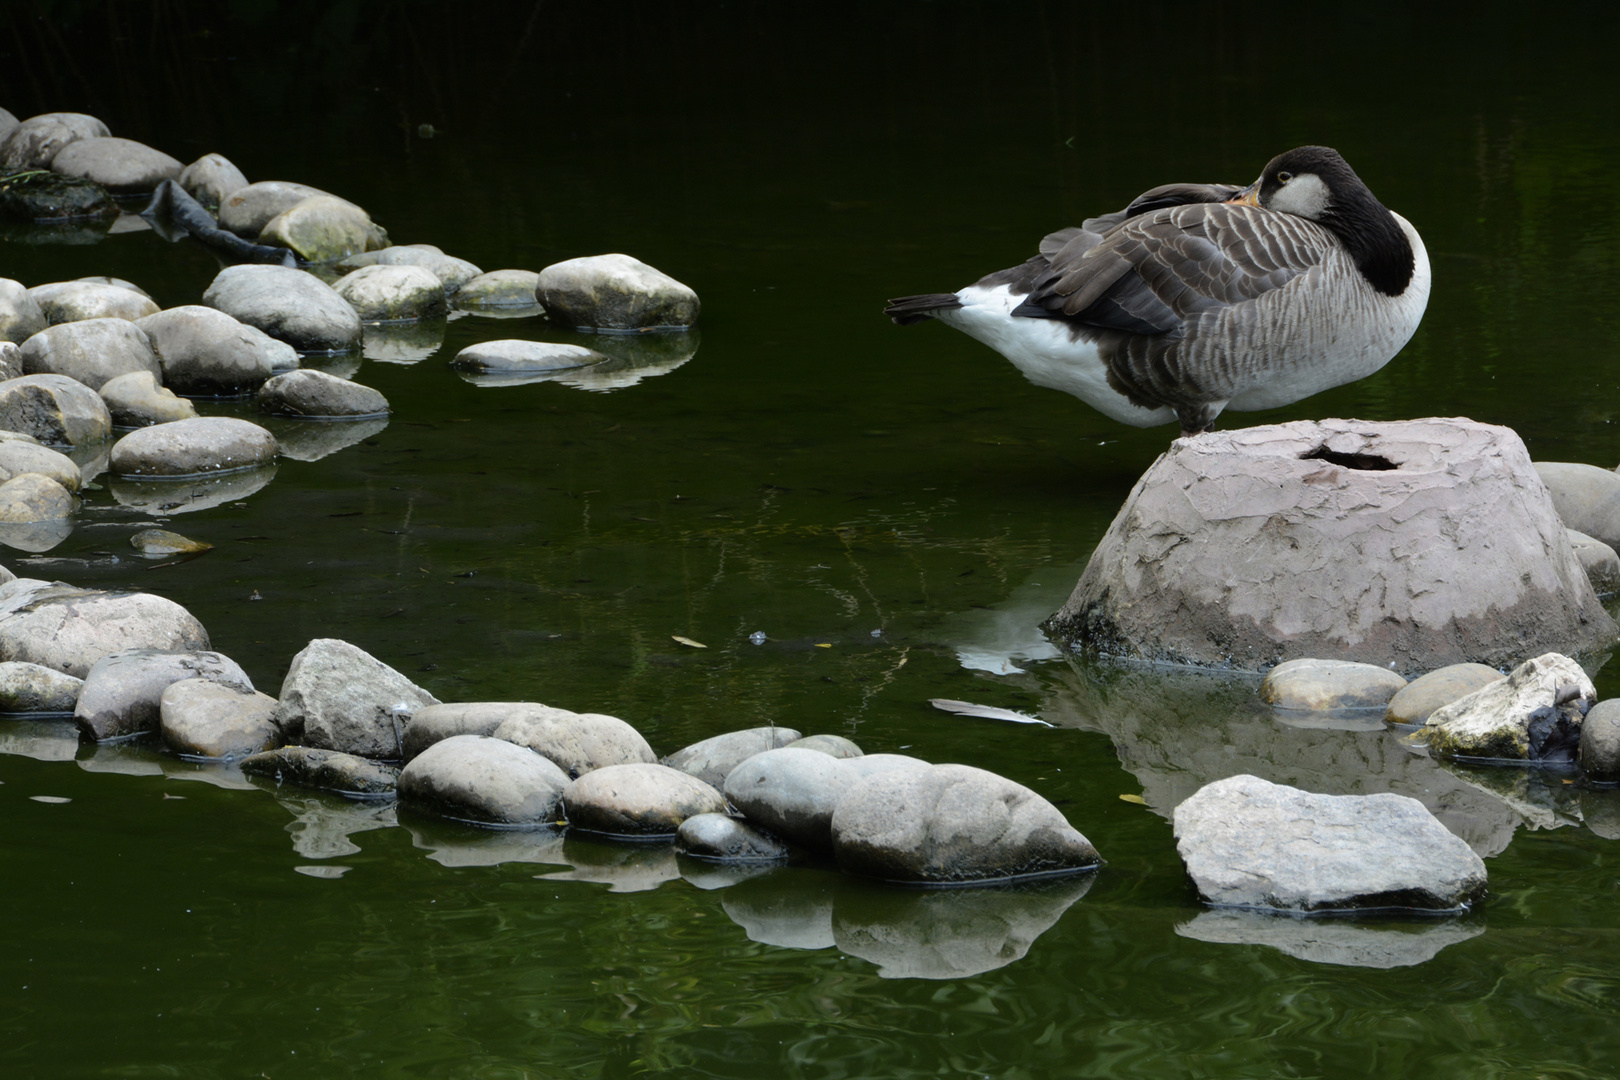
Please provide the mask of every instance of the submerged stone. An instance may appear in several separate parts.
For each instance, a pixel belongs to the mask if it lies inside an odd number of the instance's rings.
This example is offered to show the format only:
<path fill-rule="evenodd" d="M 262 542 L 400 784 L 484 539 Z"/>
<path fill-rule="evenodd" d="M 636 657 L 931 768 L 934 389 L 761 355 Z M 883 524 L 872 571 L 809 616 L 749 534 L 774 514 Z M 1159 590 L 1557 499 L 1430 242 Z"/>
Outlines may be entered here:
<path fill-rule="evenodd" d="M 1457 664 L 1432 671 L 1414 680 L 1392 697 L 1386 709 L 1385 720 L 1393 724 L 1421 725 L 1434 711 L 1505 677 L 1499 670 L 1482 664 Z"/>
<path fill-rule="evenodd" d="M 239 766 L 245 774 L 271 778 L 281 782 L 335 791 L 346 795 L 373 796 L 389 795 L 394 792 L 399 769 L 370 759 L 335 751 L 299 746 L 289 746 L 252 755 L 240 761 Z"/>
<path fill-rule="evenodd" d="M 1277 708 L 1318 711 L 1385 707 L 1391 698 L 1408 682 L 1394 671 L 1368 664 L 1343 661 L 1302 658 L 1282 663 L 1268 672 L 1261 686 L 1260 695 L 1263 701 Z"/>

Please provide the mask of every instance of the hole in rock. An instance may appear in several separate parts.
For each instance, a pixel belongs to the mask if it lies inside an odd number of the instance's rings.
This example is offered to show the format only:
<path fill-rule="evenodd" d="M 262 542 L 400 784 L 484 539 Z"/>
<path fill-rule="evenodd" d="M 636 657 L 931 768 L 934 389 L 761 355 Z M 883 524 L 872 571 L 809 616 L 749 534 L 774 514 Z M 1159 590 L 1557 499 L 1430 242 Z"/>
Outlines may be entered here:
<path fill-rule="evenodd" d="M 1322 446 L 1301 456 L 1302 460 L 1321 460 L 1353 470 L 1368 471 L 1387 471 L 1399 469 L 1399 464 L 1379 455 L 1352 453 L 1343 453 L 1329 450 L 1326 446 Z"/>

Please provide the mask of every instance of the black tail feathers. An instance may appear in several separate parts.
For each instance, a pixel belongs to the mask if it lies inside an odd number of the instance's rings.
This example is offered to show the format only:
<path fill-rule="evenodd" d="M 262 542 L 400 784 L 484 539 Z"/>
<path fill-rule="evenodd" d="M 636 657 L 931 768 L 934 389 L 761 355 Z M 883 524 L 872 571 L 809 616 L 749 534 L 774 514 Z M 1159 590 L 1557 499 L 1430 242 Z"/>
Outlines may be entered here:
<path fill-rule="evenodd" d="M 927 320 L 937 311 L 961 308 L 961 303 L 955 293 L 939 293 L 902 297 L 891 300 L 885 309 L 885 313 L 898 325 L 907 325 Z"/>

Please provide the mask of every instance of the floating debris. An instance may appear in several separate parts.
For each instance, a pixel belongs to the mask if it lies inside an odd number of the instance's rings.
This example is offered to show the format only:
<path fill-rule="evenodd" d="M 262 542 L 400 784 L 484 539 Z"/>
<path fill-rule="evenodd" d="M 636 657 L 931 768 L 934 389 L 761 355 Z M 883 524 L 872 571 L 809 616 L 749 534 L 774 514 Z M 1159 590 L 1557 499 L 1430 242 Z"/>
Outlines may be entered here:
<path fill-rule="evenodd" d="M 1039 718 L 1002 708 L 949 699 L 930 699 L 930 704 L 940 710 L 954 714 L 1026 724 L 1035 724 L 1050 727 L 1055 726 Z"/>
<path fill-rule="evenodd" d="M 205 542 L 193 540 L 175 532 L 155 528 L 142 530 L 130 536 L 130 544 L 147 558 L 158 558 L 181 554 L 199 554 L 212 549 L 213 545 Z"/>
<path fill-rule="evenodd" d="M 755 631 L 749 635 L 747 640 L 756 646 L 761 645 L 767 640 L 767 635 L 762 631 Z"/>
<path fill-rule="evenodd" d="M 671 635 L 672 639 L 678 643 L 692 648 L 703 649 L 707 649 L 706 645 L 690 638 L 679 635 Z"/>

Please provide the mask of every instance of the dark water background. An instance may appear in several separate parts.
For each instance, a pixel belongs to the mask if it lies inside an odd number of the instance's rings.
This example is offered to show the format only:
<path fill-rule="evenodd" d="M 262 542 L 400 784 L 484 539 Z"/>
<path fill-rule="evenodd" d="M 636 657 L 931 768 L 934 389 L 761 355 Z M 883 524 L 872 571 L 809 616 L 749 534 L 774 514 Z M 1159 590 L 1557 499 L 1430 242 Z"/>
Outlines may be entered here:
<path fill-rule="evenodd" d="M 695 356 L 665 373 L 605 394 L 562 384 L 475 388 L 446 366 L 466 344 L 510 336 L 579 341 L 538 321 L 465 317 L 433 329 L 415 364 L 364 358 L 354 376 L 391 399 L 387 428 L 319 462 L 285 461 L 257 493 L 168 521 L 216 549 L 178 566 L 140 561 L 126 539 L 154 517 L 91 491 L 74 535 L 44 555 L 8 554 L 18 574 L 148 589 L 185 604 L 267 692 L 311 637 L 352 640 L 446 700 L 535 700 L 627 718 L 663 753 L 724 730 L 771 722 L 1004 773 L 1051 798 L 1109 859 L 1088 889 L 918 897 L 796 869 L 723 888 L 660 851 L 476 834 L 302 792 L 265 793 L 142 749 L 78 749 L 59 725 L 0 723 L 0 795 L 7 942 L 0 949 L 0 1070 L 9 1076 L 900 1077 L 1609 1076 L 1620 1044 L 1620 801 L 1556 778 L 1453 772 L 1406 754 L 1385 732 L 1297 728 L 1255 709 L 1251 684 L 1111 672 L 1049 656 L 1033 627 L 1061 602 L 1124 496 L 1174 431 L 1125 429 L 1022 377 L 985 348 L 937 326 L 896 329 L 879 314 L 886 296 L 956 287 L 1027 256 L 1040 236 L 1170 179 L 1249 181 L 1272 154 L 1307 141 L 1337 146 L 1383 200 L 1419 226 L 1434 262 L 1435 294 L 1414 342 L 1380 375 L 1272 413 L 1228 415 L 1230 425 L 1307 417 L 1463 415 L 1516 428 L 1539 460 L 1620 462 L 1615 336 L 1620 157 L 1609 66 L 1620 18 L 1598 6 L 1531 20 L 1519 5 L 1479 5 L 1463 20 L 1404 3 L 1260 7 L 920 4 L 115 4 L 19 2 L 0 10 L 0 104 L 17 114 L 82 110 L 185 161 L 219 150 L 255 179 L 299 179 L 361 203 L 397 242 L 432 242 L 489 270 L 625 250 L 693 285 L 705 303 Z M 1488 856 L 1491 898 L 1463 920 L 1338 926 L 1209 923 L 1176 859 L 1167 813 L 1199 784 L 1244 770 L 1319 790 L 1413 793 Z M 141 231 L 77 245 L 19 233 L 0 244 L 0 274 L 32 285 L 94 273 L 133 279 L 165 306 L 196 302 L 219 267 L 204 250 Z M 1043 715 L 1055 729 L 945 716 L 929 698 L 965 698 Z M 206 403 L 203 412 L 254 415 L 245 403 Z"/>

